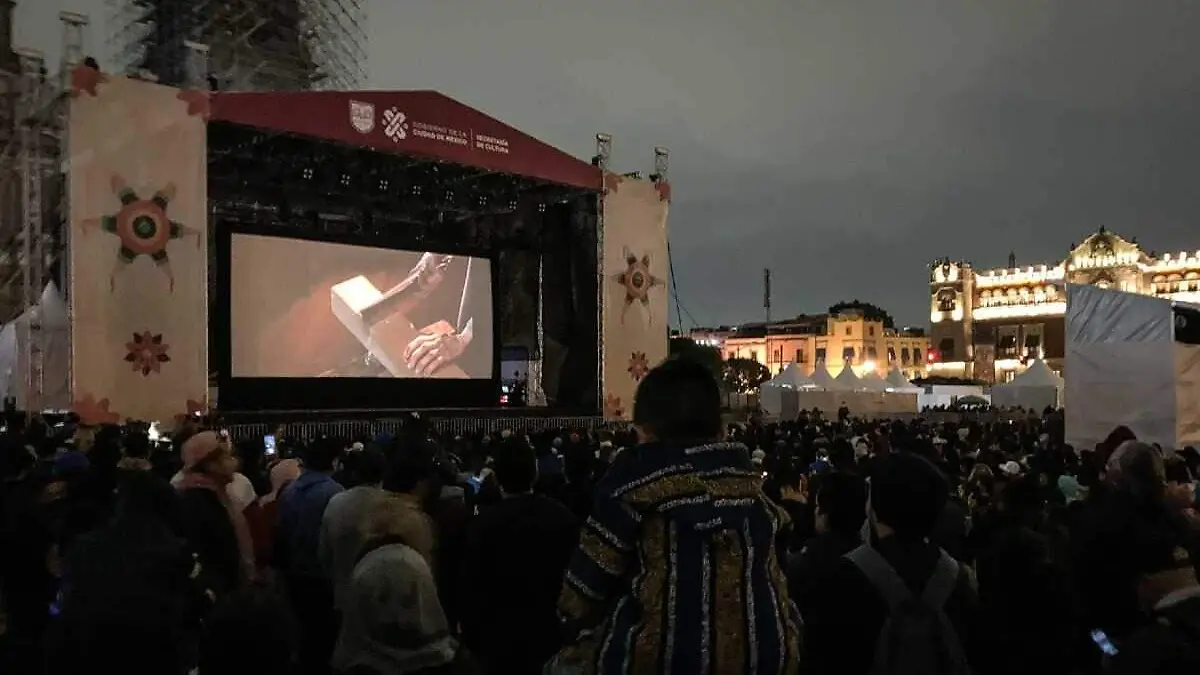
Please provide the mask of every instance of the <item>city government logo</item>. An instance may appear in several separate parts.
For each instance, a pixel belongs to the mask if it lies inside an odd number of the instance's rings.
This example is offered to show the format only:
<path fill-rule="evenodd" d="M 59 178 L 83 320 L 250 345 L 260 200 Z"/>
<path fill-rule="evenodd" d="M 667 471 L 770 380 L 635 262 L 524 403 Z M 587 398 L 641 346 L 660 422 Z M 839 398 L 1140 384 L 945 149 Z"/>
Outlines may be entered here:
<path fill-rule="evenodd" d="M 406 115 L 395 107 L 392 107 L 384 112 L 383 116 L 385 124 L 384 131 L 385 135 L 391 140 L 396 143 L 407 138 L 408 134 L 408 121 Z"/>
<path fill-rule="evenodd" d="M 374 130 L 376 123 L 376 117 L 375 108 L 372 103 L 350 100 L 349 105 L 350 121 L 353 128 L 361 134 L 367 134 Z"/>

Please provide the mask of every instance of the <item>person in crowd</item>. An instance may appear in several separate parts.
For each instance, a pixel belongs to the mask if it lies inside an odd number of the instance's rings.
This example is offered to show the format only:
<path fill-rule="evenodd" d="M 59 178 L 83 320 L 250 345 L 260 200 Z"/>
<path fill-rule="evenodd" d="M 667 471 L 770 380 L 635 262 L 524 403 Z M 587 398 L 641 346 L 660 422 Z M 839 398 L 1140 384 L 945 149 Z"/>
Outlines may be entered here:
<path fill-rule="evenodd" d="M 775 552 L 776 537 L 787 516 L 762 493 L 762 473 L 753 468 L 746 445 L 722 441 L 721 396 L 716 380 L 704 365 L 675 358 L 651 370 L 639 384 L 632 414 L 643 444 L 619 453 L 597 489 L 595 508 L 583 527 L 578 548 L 566 572 L 559 607 L 570 642 L 553 659 L 558 670 L 580 667 L 600 673 L 619 673 L 632 669 L 666 674 L 731 673 L 756 668 L 761 672 L 797 673 L 800 665 L 800 623 Z"/>
<path fill-rule="evenodd" d="M 279 497 L 282 491 L 302 474 L 300 462 L 295 459 L 284 459 L 275 464 L 271 469 L 269 478 L 271 487 L 267 494 L 260 496 L 249 506 L 243 512 L 249 526 L 254 546 L 255 559 L 259 574 L 264 574 L 273 567 L 273 553 L 275 532 L 279 514 Z"/>
<path fill-rule="evenodd" d="M 237 468 L 237 462 L 226 440 L 215 432 L 206 431 L 195 434 L 183 443 L 181 450 L 183 465 L 182 475 L 175 485 L 181 498 L 185 536 L 203 568 L 211 591 L 219 596 L 234 590 L 254 577 L 253 543 L 249 528 L 240 506 L 233 501 L 227 489 Z"/>
<path fill-rule="evenodd" d="M 294 673 L 297 653 L 294 619 L 282 598 L 271 589 L 251 586 L 224 597 L 216 605 L 206 619 L 199 641 L 197 675 L 290 675 Z"/>
<path fill-rule="evenodd" d="M 465 651 L 451 634 L 450 626 L 440 603 L 429 560 L 426 555 L 407 543 L 413 531 L 411 514 L 396 504 L 383 500 L 376 502 L 365 524 L 365 542 L 345 590 L 343 615 L 332 663 L 337 672 L 346 675 L 454 675 L 470 672 Z"/>
<path fill-rule="evenodd" d="M 253 486 L 249 479 L 240 470 L 242 462 L 235 453 L 232 445 L 226 440 L 222 442 L 228 447 L 228 451 L 233 459 L 235 469 L 230 476 L 225 488 L 232 503 L 238 510 L 243 510 L 254 501 L 257 495 Z M 186 466 L 172 477 L 171 484 L 178 485 L 184 480 L 186 471 Z M 204 432 L 212 435 L 215 432 Z"/>
<path fill-rule="evenodd" d="M 320 560 L 319 549 L 321 525 L 325 510 L 330 500 L 344 489 L 331 478 L 342 446 L 334 439 L 322 438 L 310 444 L 303 455 L 303 470 L 300 476 L 284 489 L 279 500 L 279 512 L 272 560 L 280 570 L 287 593 L 299 623 L 300 663 L 305 672 L 320 675 L 328 673 L 329 660 L 336 634 L 336 616 L 334 611 L 332 582 Z"/>
<path fill-rule="evenodd" d="M 975 599 L 968 570 L 929 540 L 944 509 L 949 488 L 942 474 L 927 460 L 914 454 L 897 453 L 878 458 L 873 466 L 868 496 L 868 539 L 825 575 L 811 581 L 815 591 L 806 601 L 810 611 L 804 616 L 808 672 L 863 674 L 871 672 L 897 672 L 886 667 L 902 657 L 907 664 L 924 657 L 928 661 L 914 665 L 920 672 L 967 673 Z"/>
<path fill-rule="evenodd" d="M 808 614 L 809 598 L 818 590 L 811 585 L 829 575 L 831 569 L 840 563 L 843 556 L 862 544 L 862 530 L 866 517 L 867 485 L 862 477 L 848 472 L 836 472 L 821 477 L 816 497 L 815 526 L 816 534 L 789 563 L 788 578 L 791 597 L 798 607 L 802 617 Z"/>
<path fill-rule="evenodd" d="M 54 672 L 108 671 L 133 675 L 181 674 L 187 671 L 187 638 L 198 617 L 202 574 L 181 534 L 183 527 L 180 501 L 169 484 L 148 472 L 138 471 L 123 480 L 115 517 L 111 522 L 77 539 L 64 562 L 60 584 L 60 599 L 53 609 L 59 613 L 59 626 L 52 653 Z M 126 639 L 137 635 L 137 647 L 131 648 Z"/>
<path fill-rule="evenodd" d="M 385 497 L 382 486 L 387 466 L 387 458 L 377 447 L 356 451 L 355 474 L 358 485 L 333 496 L 325 510 L 321 524 L 319 550 L 322 565 L 333 582 L 335 609 L 343 611 L 346 588 L 364 541 L 364 536 L 361 525 L 376 503 Z"/>
<path fill-rule="evenodd" d="M 482 512 L 471 524 L 464 555 L 460 589 L 462 636 L 466 645 L 492 675 L 537 675 L 561 644 L 555 603 L 564 571 L 578 539 L 578 522 L 564 504 L 533 492 L 539 473 L 539 457 L 526 441 L 510 439 L 497 449 L 494 470 L 504 501 Z"/>
<path fill-rule="evenodd" d="M 1182 533 L 1178 528 L 1164 527 L 1162 523 L 1147 523 L 1131 532 L 1132 539 L 1126 543 L 1130 566 L 1136 580 L 1135 590 L 1144 618 L 1128 638 L 1116 643 L 1101 630 L 1092 634 L 1096 648 L 1111 663 L 1106 672 L 1118 675 L 1195 672 L 1200 666 L 1200 585 Z"/>

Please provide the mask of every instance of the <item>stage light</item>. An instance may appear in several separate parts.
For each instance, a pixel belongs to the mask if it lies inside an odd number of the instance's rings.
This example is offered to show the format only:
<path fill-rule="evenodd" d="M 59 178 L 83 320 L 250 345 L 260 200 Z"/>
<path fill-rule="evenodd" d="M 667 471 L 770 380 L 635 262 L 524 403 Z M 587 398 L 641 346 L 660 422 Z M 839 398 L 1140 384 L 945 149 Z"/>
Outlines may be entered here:
<path fill-rule="evenodd" d="M 422 195 L 422 187 L 418 185 L 411 186 L 411 194 L 416 195 Z"/>
<path fill-rule="evenodd" d="M 340 178 L 340 183 L 342 186 L 349 187 L 351 179 L 349 174 L 342 174 Z"/>
<path fill-rule="evenodd" d="M 386 191 L 389 189 L 390 185 L 389 181 L 385 179 L 381 179 L 379 182 L 379 188 L 377 188 L 381 191 Z"/>
<path fill-rule="evenodd" d="M 306 180 L 312 180 L 314 177 L 314 170 L 311 168 L 305 168 L 302 173 L 302 178 Z"/>
<path fill-rule="evenodd" d="M 537 208 L 539 213 L 544 213 L 546 210 L 546 204 L 544 203 L 539 203 Z"/>
<path fill-rule="evenodd" d="M 509 210 L 514 211 L 518 208 L 518 202 L 515 200 L 510 200 L 508 204 L 508 206 Z"/>

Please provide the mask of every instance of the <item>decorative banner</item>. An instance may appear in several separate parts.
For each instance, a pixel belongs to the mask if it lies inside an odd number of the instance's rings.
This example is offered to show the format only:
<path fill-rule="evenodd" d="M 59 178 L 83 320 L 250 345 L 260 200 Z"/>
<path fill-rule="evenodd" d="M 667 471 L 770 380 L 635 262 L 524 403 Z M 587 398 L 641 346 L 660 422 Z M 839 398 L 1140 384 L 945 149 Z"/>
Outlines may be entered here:
<path fill-rule="evenodd" d="M 72 374 L 73 407 L 85 423 L 104 423 L 128 419 L 161 422 L 166 428 L 207 398 L 207 255 L 206 128 L 204 95 L 125 78 L 87 78 L 85 68 L 76 74 L 69 119 L 71 248 Z"/>
<path fill-rule="evenodd" d="M 669 184 L 626 178 L 611 174 L 605 177 L 605 193 L 603 205 L 603 228 L 604 243 L 603 272 L 604 416 L 609 419 L 630 419 L 637 385 L 649 370 L 668 356 L 668 302 L 667 218 L 670 193 Z"/>

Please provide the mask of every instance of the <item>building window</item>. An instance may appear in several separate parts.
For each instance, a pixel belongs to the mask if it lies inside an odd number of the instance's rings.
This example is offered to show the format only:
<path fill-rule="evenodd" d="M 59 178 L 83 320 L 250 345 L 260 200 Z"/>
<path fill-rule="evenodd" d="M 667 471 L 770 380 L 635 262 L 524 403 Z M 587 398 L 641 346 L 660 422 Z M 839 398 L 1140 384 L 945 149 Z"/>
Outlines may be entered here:
<path fill-rule="evenodd" d="M 901 347 L 901 363 L 906 364 L 910 363 L 910 351 L 908 347 Z"/>
<path fill-rule="evenodd" d="M 1013 359 L 1018 357 L 1017 342 L 1015 332 L 1013 333 L 1005 333 L 1000 335 L 997 346 L 997 355 L 1003 359 Z"/>
<path fill-rule="evenodd" d="M 754 348 L 749 351 L 749 359 L 756 362 L 759 362 L 758 353 Z"/>
<path fill-rule="evenodd" d="M 795 363 L 806 363 L 806 352 L 802 349 L 797 349 L 795 352 Z"/>
<path fill-rule="evenodd" d="M 938 348 L 941 360 L 946 361 L 951 361 L 955 360 L 955 342 L 953 338 L 944 338 L 939 341 Z M 915 351 L 919 354 L 919 350 Z"/>
<path fill-rule="evenodd" d="M 815 362 L 818 364 L 824 364 L 826 361 L 826 348 L 822 347 L 815 348 Z"/>
<path fill-rule="evenodd" d="M 777 348 L 774 352 L 774 363 L 778 363 L 782 362 L 782 348 Z"/>
<path fill-rule="evenodd" d="M 1040 357 L 1041 353 L 1042 336 L 1038 333 L 1026 333 L 1024 341 L 1024 355 L 1026 358 L 1035 359 Z"/>
<path fill-rule="evenodd" d="M 889 345 L 887 348 L 888 362 L 893 364 L 896 360 L 896 350 L 894 345 Z"/>
<path fill-rule="evenodd" d="M 937 310 L 940 312 L 951 312 L 956 309 L 957 301 L 957 293 L 952 289 L 943 289 L 937 292 L 936 298 Z"/>
<path fill-rule="evenodd" d="M 872 361 L 876 361 L 878 357 L 877 354 L 877 348 L 873 346 L 866 347 L 866 359 Z"/>
<path fill-rule="evenodd" d="M 920 365 L 922 361 L 922 356 L 920 348 L 913 348 L 913 352 L 912 360 L 915 365 Z"/>
<path fill-rule="evenodd" d="M 846 326 L 845 329 L 845 335 L 848 336 L 852 335 L 852 326 Z"/>
<path fill-rule="evenodd" d="M 852 365 L 854 363 L 855 355 L 855 351 L 854 347 L 844 347 L 843 352 L 842 359 L 844 364 L 848 365 Z"/>
<path fill-rule="evenodd" d="M 873 325 L 869 326 L 868 327 L 868 335 L 872 337 L 875 335 L 875 328 Z"/>

